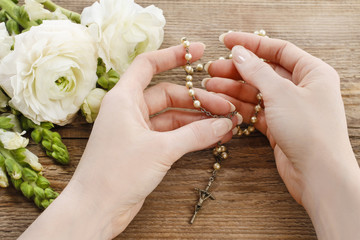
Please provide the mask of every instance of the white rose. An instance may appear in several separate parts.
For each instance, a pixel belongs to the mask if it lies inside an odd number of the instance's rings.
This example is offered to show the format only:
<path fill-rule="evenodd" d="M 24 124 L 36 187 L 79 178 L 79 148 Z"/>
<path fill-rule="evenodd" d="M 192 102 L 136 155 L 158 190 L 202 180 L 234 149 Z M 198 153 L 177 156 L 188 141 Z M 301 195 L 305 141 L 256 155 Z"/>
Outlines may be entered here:
<path fill-rule="evenodd" d="M 99 88 L 95 88 L 89 93 L 81 107 L 82 112 L 86 118 L 87 123 L 93 123 L 95 120 L 99 112 L 102 100 L 107 92 L 107 91 L 104 90 Z"/>
<path fill-rule="evenodd" d="M 141 7 L 132 0 L 100 0 L 100 3 L 96 2 L 91 6 L 84 9 L 81 15 L 81 23 L 88 26 L 92 31 L 93 35 L 97 38 L 100 43 L 99 55 L 105 63 L 108 69 L 113 68 L 122 75 L 136 56 L 141 53 L 158 49 L 162 43 L 164 34 L 164 26 L 166 22 L 162 10 L 152 5 L 146 8 Z"/>
<path fill-rule="evenodd" d="M 25 130 L 23 133 L 19 133 L 10 131 L 5 131 L 7 130 L 0 129 L 0 141 L 4 147 L 4 148 L 9 150 L 13 150 L 21 148 L 25 148 L 28 144 L 29 143 L 29 139 L 22 137 L 21 135 L 25 134 Z"/>
<path fill-rule="evenodd" d="M 9 36 L 9 35 L 4 22 L 0 23 L 0 61 L 11 52 L 11 48 L 14 43 L 13 37 Z"/>
<path fill-rule="evenodd" d="M 34 20 L 35 21 L 40 19 L 41 20 L 67 20 L 68 18 L 63 14 L 62 13 L 60 9 L 56 9 L 53 13 L 48 10 L 40 3 L 45 1 L 35 0 L 25 0 L 25 2 L 24 7 L 29 16 L 30 20 Z"/>
<path fill-rule="evenodd" d="M 51 122 L 60 125 L 64 125 L 70 122 L 78 111 L 85 98 L 96 85 L 97 78 L 96 74 L 97 62 L 97 45 L 84 26 L 67 21 L 57 20 L 45 21 L 40 26 L 32 27 L 29 31 L 16 36 L 15 39 L 15 48 L 3 61 L 0 66 L 0 84 L 11 98 L 9 105 L 17 109 L 24 115 L 36 123 L 45 122 Z"/>

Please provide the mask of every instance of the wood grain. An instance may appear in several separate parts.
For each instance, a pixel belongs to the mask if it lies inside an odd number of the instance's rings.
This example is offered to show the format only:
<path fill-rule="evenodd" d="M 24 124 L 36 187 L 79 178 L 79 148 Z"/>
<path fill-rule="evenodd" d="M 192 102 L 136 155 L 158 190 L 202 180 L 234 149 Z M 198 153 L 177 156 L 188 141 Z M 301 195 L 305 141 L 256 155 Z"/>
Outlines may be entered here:
<path fill-rule="evenodd" d="M 210 151 L 206 150 L 189 154 L 180 159 L 173 167 L 163 181 L 147 199 L 140 212 L 126 230 L 115 239 L 316 239 L 315 231 L 304 209 L 292 199 L 277 172 L 272 151 L 265 137 L 257 133 L 250 137 L 244 138 L 235 138 L 228 144 L 231 157 L 225 164 L 219 176 L 214 192 L 217 200 L 208 203 L 193 226 L 188 224 L 198 195 L 193 191 L 193 187 L 203 187 L 206 183 L 213 160 Z M 143 6 L 154 4 L 163 9 L 167 20 L 165 38 L 163 48 L 177 44 L 182 36 L 186 36 L 193 41 L 203 41 L 207 46 L 207 50 L 202 60 L 205 62 L 223 56 L 228 52 L 218 41 L 218 37 L 221 33 L 231 30 L 253 31 L 264 28 L 271 37 L 289 40 L 314 55 L 326 61 L 339 71 L 341 78 L 341 86 L 346 110 L 350 136 L 354 151 L 358 160 L 360 155 L 360 73 L 359 69 L 360 49 L 360 2 L 356 0 L 320 0 L 316 1 L 292 0 L 202 0 L 195 1 L 185 0 L 172 1 L 168 0 L 137 0 Z M 46 157 L 38 146 L 31 144 L 31 149 L 39 155 L 45 168 L 44 175 L 49 178 L 56 190 L 61 191 L 66 185 L 72 175 L 85 147 L 91 128 L 79 118 L 75 123 L 59 130 L 64 137 L 71 156 L 71 165 L 67 167 L 58 166 Z M 12 188 L 0 189 L 0 239 L 15 239 L 30 225 L 41 212 Z M 152 84 L 164 81 L 182 84 L 183 73 L 179 68 L 155 77 Z M 79 12 L 94 1 L 80 1 L 60 0 L 55 2 L 72 10 Z M 200 78 L 196 85 L 200 87 Z"/>

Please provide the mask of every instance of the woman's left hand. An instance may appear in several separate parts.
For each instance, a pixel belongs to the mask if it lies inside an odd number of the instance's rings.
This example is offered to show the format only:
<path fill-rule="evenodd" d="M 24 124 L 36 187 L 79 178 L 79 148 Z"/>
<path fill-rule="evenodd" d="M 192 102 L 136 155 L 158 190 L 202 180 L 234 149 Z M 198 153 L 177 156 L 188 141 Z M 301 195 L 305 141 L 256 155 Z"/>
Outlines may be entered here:
<path fill-rule="evenodd" d="M 77 169 L 69 184 L 63 192 L 21 237 L 44 239 L 85 238 L 104 239 L 113 238 L 123 231 L 140 209 L 145 199 L 156 187 L 161 181 L 173 163 L 186 153 L 202 149 L 210 146 L 221 140 L 226 142 L 232 138 L 231 130 L 242 120 L 241 116 L 235 117 L 231 120 L 225 118 L 219 119 L 205 119 L 204 114 L 174 110 L 170 110 L 151 118 L 149 117 L 170 107 L 179 108 L 194 108 L 192 98 L 188 96 L 188 91 L 185 87 L 172 84 L 162 83 L 143 91 L 150 82 L 154 74 L 186 64 L 184 46 L 177 46 L 162 50 L 143 54 L 137 57 L 118 83 L 105 97 L 98 117 L 95 123 L 87 146 Z M 196 88 L 196 96 L 201 102 L 203 106 L 214 114 L 225 115 L 236 109 L 232 104 L 220 97 Z M 204 49 L 204 44 L 194 43 L 189 47 L 195 61 L 202 56 Z M 56 229 L 61 226 L 61 235 Z"/>

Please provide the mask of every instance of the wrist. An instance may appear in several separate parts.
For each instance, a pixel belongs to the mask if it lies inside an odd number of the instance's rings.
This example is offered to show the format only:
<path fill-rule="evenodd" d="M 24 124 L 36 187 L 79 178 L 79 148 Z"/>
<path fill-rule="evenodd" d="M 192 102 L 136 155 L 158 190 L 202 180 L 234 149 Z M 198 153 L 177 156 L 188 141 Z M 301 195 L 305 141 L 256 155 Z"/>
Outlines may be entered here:
<path fill-rule="evenodd" d="M 307 177 L 308 181 L 302 197 L 302 202 L 312 221 L 319 239 L 360 239 L 360 230 L 358 227 L 360 212 L 360 172 L 359 167 L 353 154 L 346 159 L 342 158 L 343 164 L 328 167 L 324 166 L 317 176 Z"/>

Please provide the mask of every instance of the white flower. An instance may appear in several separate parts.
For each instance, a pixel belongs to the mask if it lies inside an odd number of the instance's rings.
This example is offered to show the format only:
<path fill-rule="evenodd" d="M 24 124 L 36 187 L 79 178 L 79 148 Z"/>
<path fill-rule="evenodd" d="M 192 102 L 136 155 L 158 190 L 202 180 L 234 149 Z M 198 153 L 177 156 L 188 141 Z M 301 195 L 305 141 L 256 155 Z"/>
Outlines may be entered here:
<path fill-rule="evenodd" d="M 53 12 L 48 11 L 50 10 L 45 9 L 41 3 L 45 1 L 38 0 L 25 0 L 25 6 L 24 4 L 25 9 L 29 16 L 30 20 L 34 20 L 35 21 L 40 19 L 41 20 L 67 20 L 68 18 L 63 14 L 62 13 L 60 9 L 57 9 Z"/>
<path fill-rule="evenodd" d="M 33 169 L 40 172 L 40 170 L 41 172 L 43 168 L 42 166 L 39 162 L 39 160 L 37 156 L 27 149 L 26 149 L 24 153 L 24 154 L 26 157 L 24 160 L 24 162 L 28 163 Z"/>
<path fill-rule="evenodd" d="M 105 63 L 108 69 L 113 68 L 122 75 L 136 56 L 141 53 L 158 49 L 163 42 L 165 19 L 162 10 L 152 5 L 146 8 L 141 7 L 132 0 L 100 0 L 100 3 L 96 2 L 91 6 L 84 9 L 81 15 L 81 23 L 88 26 L 100 43 L 99 55 Z"/>
<path fill-rule="evenodd" d="M 99 88 L 95 88 L 89 93 L 81 107 L 82 112 L 86 118 L 87 123 L 93 123 L 95 120 L 99 112 L 101 104 L 103 98 L 107 92 L 107 91 L 104 90 Z"/>
<path fill-rule="evenodd" d="M 1 187 L 5 188 L 9 186 L 9 184 L 7 176 L 5 171 L 5 167 L 4 166 L 0 166 L 0 187 Z"/>
<path fill-rule="evenodd" d="M 21 136 L 21 135 L 25 134 L 25 131 L 21 133 L 14 132 L 10 131 L 6 131 L 2 129 L 0 129 L 0 141 L 3 145 L 5 149 L 12 150 L 18 149 L 20 148 L 24 148 L 28 145 L 29 141 L 30 140 Z"/>
<path fill-rule="evenodd" d="M 97 45 L 84 26 L 67 21 L 57 20 L 45 21 L 40 26 L 32 27 L 29 31 L 16 36 L 14 51 L 9 54 L 3 61 L 0 66 L 0 84 L 11 98 L 9 105 L 20 111 L 25 116 L 38 124 L 41 122 L 51 122 L 60 125 L 64 125 L 70 122 L 78 111 L 84 100 L 91 90 L 95 87 L 97 79 L 96 73 L 97 63 Z"/>
<path fill-rule="evenodd" d="M 13 37 L 9 36 L 9 35 L 4 22 L 0 23 L 0 61 L 11 52 L 11 48 L 14 43 Z"/>

